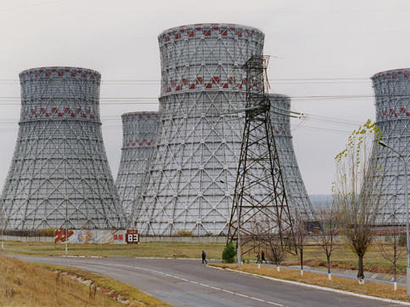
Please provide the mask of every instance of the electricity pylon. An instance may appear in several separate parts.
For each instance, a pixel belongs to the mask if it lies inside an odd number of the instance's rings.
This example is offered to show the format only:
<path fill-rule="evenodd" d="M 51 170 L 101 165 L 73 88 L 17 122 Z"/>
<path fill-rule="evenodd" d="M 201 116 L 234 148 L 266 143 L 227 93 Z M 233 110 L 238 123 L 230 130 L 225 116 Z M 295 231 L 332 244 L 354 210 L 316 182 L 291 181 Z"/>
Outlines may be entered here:
<path fill-rule="evenodd" d="M 238 265 L 241 265 L 242 255 L 254 248 L 256 244 L 264 246 L 270 245 L 273 240 L 280 240 L 281 246 L 289 246 L 294 240 L 292 221 L 288 205 L 282 173 L 270 118 L 270 101 L 264 89 L 268 87 L 266 72 L 269 56 L 252 56 L 243 67 L 247 72 L 247 88 L 245 110 L 245 122 L 238 169 L 228 233 L 228 241 L 237 241 Z"/>

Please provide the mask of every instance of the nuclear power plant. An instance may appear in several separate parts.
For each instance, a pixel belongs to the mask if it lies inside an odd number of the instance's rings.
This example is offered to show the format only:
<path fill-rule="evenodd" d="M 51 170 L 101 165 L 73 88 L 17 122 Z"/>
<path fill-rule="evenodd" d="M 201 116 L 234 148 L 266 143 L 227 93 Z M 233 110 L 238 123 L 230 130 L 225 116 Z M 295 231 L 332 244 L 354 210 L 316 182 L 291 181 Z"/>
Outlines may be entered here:
<path fill-rule="evenodd" d="M 194 235 L 226 235 L 232 205 L 244 124 L 244 109 L 246 97 L 246 72 L 242 67 L 252 55 L 262 55 L 264 35 L 261 31 L 247 26 L 228 24 L 196 24 L 178 27 L 167 30 L 158 36 L 161 60 L 161 70 L 160 121 L 151 163 L 132 220 L 143 235 L 175 235 L 182 231 L 190 232 Z M 288 169 L 292 171 L 288 176 L 288 183 L 292 188 L 297 187 L 298 191 L 293 191 L 294 202 L 303 201 L 298 207 L 310 218 L 313 214 L 297 166 L 294 157 L 283 157 Z M 282 149 L 284 155 L 293 152 L 289 133 L 283 143 L 286 148 Z"/>
<path fill-rule="evenodd" d="M 123 215 L 117 192 L 108 163 L 102 138 L 99 105 L 99 92 L 101 75 L 97 72 L 89 69 L 70 67 L 46 67 L 26 70 L 20 73 L 21 93 L 21 111 L 18 136 L 14 154 L 2 194 L 3 210 L 8 221 L 7 229 L 68 228 L 86 228 L 90 229 L 111 228 L 120 228 L 124 226 Z"/>
<path fill-rule="evenodd" d="M 249 81 L 243 65 L 253 56 L 262 56 L 264 33 L 246 25 L 222 24 L 198 24 L 176 27 L 165 31 L 158 37 L 161 62 L 161 87 L 159 112 L 131 112 L 122 115 L 123 137 L 121 161 L 115 186 L 109 167 L 102 138 L 99 105 L 100 73 L 89 69 L 68 67 L 49 67 L 29 69 L 20 74 L 22 104 L 19 133 L 13 159 L 2 193 L 3 210 L 10 229 L 71 228 L 105 229 L 109 228 L 136 227 L 141 234 L 155 236 L 177 235 L 183 232 L 198 236 L 227 234 L 232 206 L 245 120 L 246 87 Z M 307 221 L 315 221 L 314 213 L 297 165 L 290 130 L 290 99 L 283 95 L 271 94 L 269 98 L 271 107 L 271 121 L 290 212 L 297 214 Z M 269 198 L 272 192 L 262 187 L 256 191 L 258 197 Z M 254 174 L 265 173 L 265 166 L 260 162 Z"/>
<path fill-rule="evenodd" d="M 396 69 L 382 72 L 375 74 L 372 78 L 376 101 L 376 124 L 380 127 L 383 141 L 389 148 L 378 146 L 374 147 L 376 152 L 371 163 L 378 166 L 383 174 L 381 178 L 382 182 L 381 187 L 381 191 L 374 192 L 381 196 L 383 206 L 378 218 L 378 223 L 387 224 L 404 224 L 406 219 L 405 190 L 406 179 L 404 163 L 408 163 L 410 154 L 410 137 L 409 133 L 410 121 L 410 69 Z"/>
<path fill-rule="evenodd" d="M 269 94 L 270 106 L 270 116 L 280 163 L 289 207 L 294 216 L 298 215 L 302 220 L 312 222 L 316 220 L 311 202 L 305 187 L 297 162 L 292 140 L 290 125 L 291 111 L 290 109 L 291 101 L 288 96 L 277 94 Z"/>
<path fill-rule="evenodd" d="M 122 205 L 127 218 L 131 215 L 135 201 L 137 201 L 141 187 L 141 181 L 143 180 L 147 170 L 154 146 L 156 129 L 159 118 L 158 112 L 131 112 L 122 115 L 123 135 L 123 142 L 121 152 L 121 160 L 117 177 L 116 184 Z"/>

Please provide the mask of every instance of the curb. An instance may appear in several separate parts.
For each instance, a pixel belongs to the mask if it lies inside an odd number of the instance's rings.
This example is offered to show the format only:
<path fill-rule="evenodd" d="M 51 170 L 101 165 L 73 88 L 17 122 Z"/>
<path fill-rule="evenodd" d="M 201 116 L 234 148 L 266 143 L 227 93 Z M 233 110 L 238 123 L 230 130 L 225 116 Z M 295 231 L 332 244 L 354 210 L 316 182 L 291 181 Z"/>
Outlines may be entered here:
<path fill-rule="evenodd" d="M 273 277 L 265 276 L 247 272 L 239 271 L 227 268 L 222 268 L 210 266 L 206 266 L 214 269 L 223 270 L 247 275 L 267 279 L 273 281 L 296 285 L 319 290 L 348 295 L 367 299 L 376 300 L 388 303 L 398 304 L 401 305 L 410 306 L 410 302 L 396 301 L 398 300 L 387 299 L 366 295 L 340 290 L 319 286 L 313 285 L 292 281 L 282 279 L 278 279 Z"/>

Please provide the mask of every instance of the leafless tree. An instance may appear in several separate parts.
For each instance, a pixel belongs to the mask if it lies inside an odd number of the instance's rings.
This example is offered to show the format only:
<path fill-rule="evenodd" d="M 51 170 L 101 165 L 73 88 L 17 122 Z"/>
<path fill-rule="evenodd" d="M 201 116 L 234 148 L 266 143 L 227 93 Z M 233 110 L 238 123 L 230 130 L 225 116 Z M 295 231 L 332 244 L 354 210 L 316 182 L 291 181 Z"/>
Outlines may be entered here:
<path fill-rule="evenodd" d="M 280 266 L 281 262 L 285 259 L 286 253 L 286 252 L 279 238 L 276 237 L 271 240 L 270 239 L 269 251 L 267 254 L 267 259 L 277 266 L 277 271 L 280 271 Z"/>
<path fill-rule="evenodd" d="M 330 260 L 333 252 L 336 246 L 335 243 L 335 238 L 337 230 L 337 212 L 333 203 L 326 207 L 322 207 L 316 210 L 316 216 L 320 223 L 321 228 L 319 233 L 315 237 L 316 241 L 322 249 L 326 256 L 327 262 L 328 275 L 328 279 L 331 280 L 331 262 Z"/>
<path fill-rule="evenodd" d="M 382 179 L 380 181 L 380 168 L 372 163 L 371 155 L 375 154 L 376 150 L 372 150 L 374 144 L 379 142 L 380 136 L 379 128 L 369 120 L 368 122 L 355 131 L 350 135 L 346 149 L 336 156 L 337 166 L 337 173 L 335 182 L 333 186 L 333 198 L 337 207 L 339 219 L 339 225 L 352 249 L 358 257 L 358 272 L 357 276 L 360 284 L 364 282 L 364 271 L 363 260 L 366 253 L 373 242 L 375 235 L 373 227 L 380 207 L 380 203 L 381 199 L 380 195 Z"/>
<path fill-rule="evenodd" d="M 389 219 L 384 223 L 391 226 L 385 228 L 383 233 L 386 237 L 386 240 L 378 240 L 377 244 L 383 258 L 389 262 L 393 266 L 394 282 L 394 290 L 397 291 L 397 263 L 403 254 L 404 250 L 400 249 L 399 242 L 400 235 L 401 231 L 400 221 L 398 220 L 396 212 L 393 212 Z"/>
<path fill-rule="evenodd" d="M 303 275 L 304 251 L 304 247 L 306 243 L 308 235 L 308 234 L 305 223 L 303 221 L 296 211 L 295 215 L 295 219 L 293 224 L 295 243 L 296 251 L 299 256 L 300 261 L 301 275 Z"/>

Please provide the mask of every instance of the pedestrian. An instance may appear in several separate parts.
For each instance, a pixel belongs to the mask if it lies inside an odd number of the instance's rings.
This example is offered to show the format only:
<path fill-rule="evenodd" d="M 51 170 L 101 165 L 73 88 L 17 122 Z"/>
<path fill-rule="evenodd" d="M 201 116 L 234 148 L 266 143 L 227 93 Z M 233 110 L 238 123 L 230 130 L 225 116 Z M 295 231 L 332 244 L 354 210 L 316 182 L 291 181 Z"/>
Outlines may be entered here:
<path fill-rule="evenodd" d="M 265 254 L 263 250 L 261 253 L 261 263 L 265 262 L 266 264 Z"/>
<path fill-rule="evenodd" d="M 202 264 L 207 264 L 206 255 L 205 251 L 203 249 L 202 251 Z"/>

